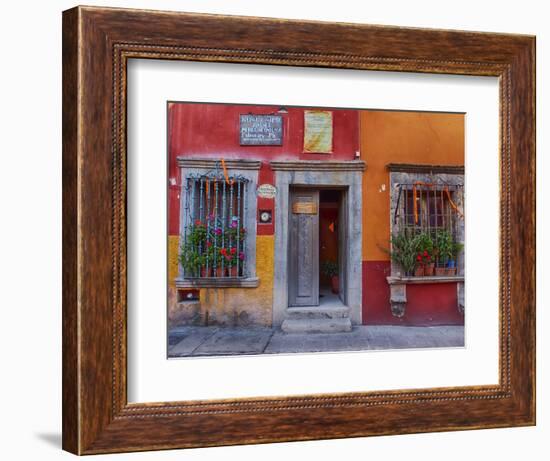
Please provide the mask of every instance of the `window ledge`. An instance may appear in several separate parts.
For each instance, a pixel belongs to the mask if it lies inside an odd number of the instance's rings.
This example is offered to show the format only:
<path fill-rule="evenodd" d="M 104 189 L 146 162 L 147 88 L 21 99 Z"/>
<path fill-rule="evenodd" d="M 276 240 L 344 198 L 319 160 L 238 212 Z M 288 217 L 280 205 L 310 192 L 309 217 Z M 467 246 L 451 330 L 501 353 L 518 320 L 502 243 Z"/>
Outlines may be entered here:
<path fill-rule="evenodd" d="M 455 283 L 464 282 L 464 276 L 420 276 L 416 277 L 412 276 L 406 276 L 402 277 L 396 276 L 391 276 L 386 278 L 389 285 L 404 284 L 423 284 L 446 283 Z"/>
<path fill-rule="evenodd" d="M 210 277 L 206 278 L 179 278 L 175 280 L 176 288 L 254 288 L 258 287 L 260 282 L 258 277 L 243 277 L 239 278 L 235 277 Z"/>

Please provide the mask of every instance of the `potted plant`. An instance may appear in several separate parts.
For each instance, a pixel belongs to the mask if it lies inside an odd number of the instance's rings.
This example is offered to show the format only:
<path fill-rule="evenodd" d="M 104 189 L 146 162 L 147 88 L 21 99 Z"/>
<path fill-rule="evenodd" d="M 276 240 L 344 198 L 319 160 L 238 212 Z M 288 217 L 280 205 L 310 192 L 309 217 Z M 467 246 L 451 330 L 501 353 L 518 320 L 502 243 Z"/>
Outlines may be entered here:
<path fill-rule="evenodd" d="M 202 277 L 208 276 L 206 268 L 206 254 L 208 242 L 207 241 L 207 226 L 200 220 L 196 220 L 193 224 L 189 226 L 186 238 L 186 242 L 182 245 L 179 260 L 186 272 L 188 274 L 193 277 L 201 276 Z"/>
<path fill-rule="evenodd" d="M 422 261 L 422 257 L 419 253 L 416 258 L 417 260 L 414 271 L 414 276 L 416 277 L 420 277 L 425 275 L 424 269 L 424 265 Z"/>
<path fill-rule="evenodd" d="M 178 260 L 188 275 L 194 277 L 199 276 L 202 262 L 202 258 L 197 248 L 192 245 L 188 243 L 182 247 Z"/>
<path fill-rule="evenodd" d="M 235 247 L 230 249 L 230 253 L 231 257 L 228 262 L 228 273 L 230 277 L 237 277 L 243 273 L 245 254 L 243 251 L 237 253 Z M 232 254 L 231 251 L 235 251 Z M 237 265 L 238 262 L 238 267 Z"/>
<path fill-rule="evenodd" d="M 417 247 L 417 267 L 415 270 L 415 276 L 423 275 L 428 276 L 433 276 L 434 272 L 434 265 L 435 267 L 433 256 L 434 248 L 433 241 L 429 233 L 423 232 L 416 237 Z"/>
<path fill-rule="evenodd" d="M 223 250 L 222 255 L 224 259 L 224 264 L 227 269 L 228 276 L 233 277 L 238 277 L 239 267 L 237 266 L 238 260 L 241 260 L 242 255 L 244 258 L 244 253 L 238 253 L 236 245 L 231 247 L 222 249 Z"/>
<path fill-rule="evenodd" d="M 331 289 L 332 293 L 337 294 L 339 293 L 339 273 L 338 264 L 333 261 L 328 260 L 321 263 L 321 271 L 324 275 L 330 279 L 331 283 Z"/>
<path fill-rule="evenodd" d="M 392 261 L 400 266 L 403 271 L 405 276 L 414 276 L 417 262 L 418 236 L 409 231 L 403 230 L 392 236 L 390 240 L 392 250 L 382 249 L 389 254 Z"/>
<path fill-rule="evenodd" d="M 464 246 L 462 243 L 457 242 L 453 242 L 451 246 L 450 257 L 447 265 L 446 274 L 449 275 L 456 275 L 457 269 L 457 259 L 459 254 L 462 250 Z"/>
<path fill-rule="evenodd" d="M 204 253 L 203 255 L 200 255 L 198 260 L 200 268 L 200 277 L 202 278 L 206 278 L 211 276 L 212 269 L 207 263 L 207 257 Z"/>
<path fill-rule="evenodd" d="M 448 262 L 451 257 L 452 253 L 452 249 L 453 243 L 451 234 L 446 230 L 440 230 L 436 232 L 435 239 L 435 252 L 437 260 L 437 264 L 435 270 L 435 276 L 443 276 L 447 275 L 447 266 Z"/>
<path fill-rule="evenodd" d="M 228 266 L 225 262 L 225 257 L 227 253 L 227 248 L 223 247 L 220 248 L 216 245 L 209 258 L 209 262 L 212 266 L 214 277 L 225 277 L 225 268 Z"/>

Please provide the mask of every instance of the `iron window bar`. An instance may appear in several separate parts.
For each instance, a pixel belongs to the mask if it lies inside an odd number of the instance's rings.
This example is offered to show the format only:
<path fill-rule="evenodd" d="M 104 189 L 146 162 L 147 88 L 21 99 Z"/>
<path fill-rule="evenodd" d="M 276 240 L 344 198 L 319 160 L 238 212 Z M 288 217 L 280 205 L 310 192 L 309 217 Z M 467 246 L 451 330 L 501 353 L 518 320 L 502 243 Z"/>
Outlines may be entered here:
<path fill-rule="evenodd" d="M 409 232 L 413 235 L 427 233 L 434 239 L 439 231 L 447 231 L 450 235 L 453 242 L 457 242 L 459 231 L 459 222 L 463 218 L 464 184 L 448 184 L 440 181 L 424 182 L 418 181 L 413 183 L 404 183 L 396 185 L 398 189 L 395 209 L 393 213 L 393 233 L 401 231 Z"/>
<path fill-rule="evenodd" d="M 449 208 L 451 201 L 456 205 L 457 202 L 463 204 L 463 184 L 457 184 L 434 183 L 430 184 L 404 183 L 397 185 L 398 189 L 398 195 L 394 212 L 393 220 L 393 224 L 404 224 L 410 221 L 421 230 L 431 227 L 447 227 L 445 226 L 438 226 L 437 223 L 444 221 L 448 223 L 452 220 L 453 216 L 458 214 L 462 219 L 462 211 Z M 417 199 L 419 214 L 418 220 L 414 214 L 412 200 Z M 430 218 L 427 223 L 425 219 L 431 217 L 436 224 L 435 226 L 430 226 Z M 415 192 L 417 197 L 412 197 Z M 435 213 L 430 212 L 435 209 Z"/>
<path fill-rule="evenodd" d="M 184 178 L 184 219 L 183 238 L 181 249 L 182 274 L 184 278 L 246 278 L 246 229 L 244 225 L 247 209 L 246 195 L 249 179 L 241 175 L 228 175 L 217 166 L 215 170 L 200 174 L 191 172 Z"/>

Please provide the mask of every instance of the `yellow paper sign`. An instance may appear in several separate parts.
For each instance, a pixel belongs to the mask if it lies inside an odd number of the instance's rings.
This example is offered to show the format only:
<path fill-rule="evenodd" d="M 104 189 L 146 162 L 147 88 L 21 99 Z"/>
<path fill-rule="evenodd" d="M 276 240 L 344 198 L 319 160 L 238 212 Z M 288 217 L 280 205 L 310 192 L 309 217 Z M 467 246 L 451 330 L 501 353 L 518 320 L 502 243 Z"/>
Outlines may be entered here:
<path fill-rule="evenodd" d="M 311 153 L 332 153 L 333 147 L 333 126 L 332 111 L 310 110 L 306 110 L 304 113 L 304 152 Z"/>

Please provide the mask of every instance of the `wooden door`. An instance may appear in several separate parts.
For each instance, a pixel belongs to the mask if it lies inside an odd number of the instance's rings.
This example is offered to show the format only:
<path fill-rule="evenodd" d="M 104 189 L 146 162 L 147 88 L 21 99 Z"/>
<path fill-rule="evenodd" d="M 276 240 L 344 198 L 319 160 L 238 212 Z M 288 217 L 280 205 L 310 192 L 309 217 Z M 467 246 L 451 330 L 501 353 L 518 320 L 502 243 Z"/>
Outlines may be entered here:
<path fill-rule="evenodd" d="M 289 306 L 319 306 L 319 190 L 303 190 L 297 189 L 290 192 L 289 240 L 289 252 L 288 256 L 289 266 Z"/>
<path fill-rule="evenodd" d="M 347 237 L 347 192 L 343 190 L 340 194 L 338 213 L 338 258 L 339 280 L 339 298 L 345 306 L 347 302 L 346 298 L 347 275 L 347 244 L 348 246 Z"/>

